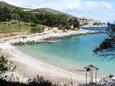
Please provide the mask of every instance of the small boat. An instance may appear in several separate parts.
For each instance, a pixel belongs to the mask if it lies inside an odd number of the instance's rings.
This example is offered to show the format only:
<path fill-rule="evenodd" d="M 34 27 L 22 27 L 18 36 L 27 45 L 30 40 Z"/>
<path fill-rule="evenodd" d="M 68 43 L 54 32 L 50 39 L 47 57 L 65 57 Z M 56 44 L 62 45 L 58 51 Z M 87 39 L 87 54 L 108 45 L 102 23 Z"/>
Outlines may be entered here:
<path fill-rule="evenodd" d="M 55 43 L 57 41 L 48 41 L 48 43 Z"/>

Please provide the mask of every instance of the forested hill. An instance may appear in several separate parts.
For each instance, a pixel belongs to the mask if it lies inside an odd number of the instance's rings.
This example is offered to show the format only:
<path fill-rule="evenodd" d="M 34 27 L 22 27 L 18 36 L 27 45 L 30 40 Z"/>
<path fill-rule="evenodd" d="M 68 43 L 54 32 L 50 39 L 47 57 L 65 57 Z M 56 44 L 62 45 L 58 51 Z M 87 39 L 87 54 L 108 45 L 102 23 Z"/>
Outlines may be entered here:
<path fill-rule="evenodd" d="M 55 10 L 48 8 L 38 8 L 40 9 L 36 9 L 32 10 L 35 12 L 39 12 L 50 13 L 57 14 L 61 14 L 65 15 L 69 17 L 74 17 L 74 16 L 60 11 Z"/>
<path fill-rule="evenodd" d="M 8 21 L 13 20 L 23 21 L 24 22 L 31 23 L 44 25 L 52 27 L 57 27 L 61 26 L 61 27 L 66 29 L 70 29 L 71 25 L 72 26 L 76 27 L 74 28 L 79 27 L 79 23 L 78 18 L 65 13 L 61 12 L 46 8 L 34 9 L 25 8 L 14 6 L 2 1 L 0 1 L 0 22 Z"/>

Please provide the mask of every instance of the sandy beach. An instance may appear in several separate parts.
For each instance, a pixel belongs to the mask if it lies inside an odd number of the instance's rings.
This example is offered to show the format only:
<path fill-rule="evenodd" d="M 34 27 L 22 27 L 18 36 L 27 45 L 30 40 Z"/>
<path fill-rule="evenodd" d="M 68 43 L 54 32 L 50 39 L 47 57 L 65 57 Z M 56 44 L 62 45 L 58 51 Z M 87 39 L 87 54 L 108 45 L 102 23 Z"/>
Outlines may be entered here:
<path fill-rule="evenodd" d="M 73 84 L 85 83 L 85 75 L 84 77 L 85 71 L 84 73 L 84 74 L 83 74 L 79 72 L 72 72 L 59 67 L 54 65 L 52 65 L 49 63 L 44 62 L 40 60 L 36 59 L 24 54 L 24 53 L 20 51 L 14 46 L 12 46 L 21 42 L 23 44 L 27 44 L 29 41 L 29 43 L 32 42 L 36 43 L 43 42 L 48 39 L 55 38 L 63 38 L 72 36 L 77 35 L 85 34 L 89 34 L 98 33 L 94 31 L 80 30 L 78 31 L 72 31 L 61 33 L 49 33 L 37 34 L 29 35 L 19 36 L 11 37 L 0 39 L 0 53 L 6 56 L 7 56 L 9 61 L 13 62 L 14 65 L 16 65 L 16 69 L 15 74 L 17 77 L 18 75 L 20 79 L 18 80 L 21 82 L 25 82 L 29 79 L 36 77 L 38 75 L 42 76 L 46 79 L 50 80 L 55 83 L 71 83 L 71 81 L 75 83 Z"/>

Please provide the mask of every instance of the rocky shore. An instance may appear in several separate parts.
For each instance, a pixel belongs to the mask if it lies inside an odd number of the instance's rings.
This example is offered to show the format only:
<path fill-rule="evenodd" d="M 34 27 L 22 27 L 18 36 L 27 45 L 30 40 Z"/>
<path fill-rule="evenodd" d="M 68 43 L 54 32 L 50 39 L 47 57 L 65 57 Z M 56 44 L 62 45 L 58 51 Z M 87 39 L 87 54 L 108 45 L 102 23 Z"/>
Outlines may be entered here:
<path fill-rule="evenodd" d="M 45 43 L 43 42 L 47 43 L 46 42 L 52 43 L 53 41 L 50 40 L 61 39 L 66 38 L 78 35 L 93 34 L 98 33 L 100 32 L 92 31 L 84 30 L 80 30 L 78 31 L 70 31 L 59 33 L 52 32 L 48 33 L 37 34 L 29 35 L 16 36 L 16 37 L 5 38 L 1 39 L 2 43 L 4 41 L 6 41 L 11 44 L 14 45 L 21 45 L 28 44 L 41 43 Z"/>

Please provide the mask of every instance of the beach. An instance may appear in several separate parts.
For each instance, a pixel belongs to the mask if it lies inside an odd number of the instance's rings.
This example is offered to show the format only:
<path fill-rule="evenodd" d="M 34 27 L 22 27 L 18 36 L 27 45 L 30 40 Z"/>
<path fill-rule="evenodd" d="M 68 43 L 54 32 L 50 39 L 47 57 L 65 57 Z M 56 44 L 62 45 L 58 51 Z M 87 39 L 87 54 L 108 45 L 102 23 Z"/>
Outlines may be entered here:
<path fill-rule="evenodd" d="M 0 39 L 0 53 L 4 55 L 8 58 L 9 61 L 14 62 L 12 63 L 17 66 L 16 67 L 15 75 L 20 77 L 19 81 L 21 82 L 25 82 L 29 79 L 35 78 L 37 75 L 42 76 L 47 80 L 49 80 L 55 83 L 71 83 L 71 81 L 75 83 L 73 84 L 85 83 L 85 78 L 84 74 L 81 73 L 76 71 L 77 72 L 72 72 L 64 69 L 55 65 L 51 65 L 50 63 L 47 63 L 43 61 L 39 60 L 29 56 L 18 50 L 16 46 L 13 45 L 19 45 L 30 44 L 39 43 L 48 42 L 53 39 L 56 39 L 69 37 L 77 35 L 90 34 L 99 33 L 95 31 L 82 30 L 78 30 L 80 31 L 70 31 L 61 33 L 57 33 L 51 32 L 53 33 L 45 33 L 39 34 L 27 35 L 11 37 Z M 85 74 L 85 71 L 84 72 Z"/>

